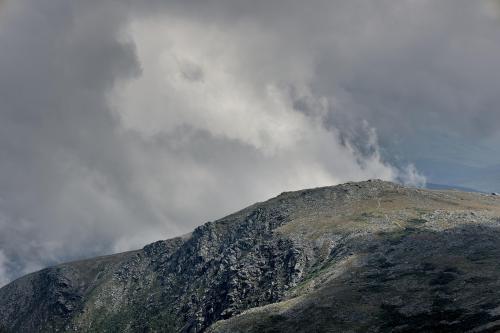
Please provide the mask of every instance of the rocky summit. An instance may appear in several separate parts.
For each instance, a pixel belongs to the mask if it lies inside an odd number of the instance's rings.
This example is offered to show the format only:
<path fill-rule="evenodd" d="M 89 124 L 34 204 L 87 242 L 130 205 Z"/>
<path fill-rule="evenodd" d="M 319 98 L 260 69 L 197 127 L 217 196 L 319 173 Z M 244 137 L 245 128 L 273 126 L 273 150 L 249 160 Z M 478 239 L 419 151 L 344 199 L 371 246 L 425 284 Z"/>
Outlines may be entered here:
<path fill-rule="evenodd" d="M 202 225 L 186 236 L 155 242 L 139 250 L 59 265 L 23 277 L 0 289 L 0 332 L 7 332 L 353 332 L 500 332 L 500 197 L 487 194 L 416 189 L 376 180 L 284 193 L 263 203 L 258 203 L 219 220 Z"/>

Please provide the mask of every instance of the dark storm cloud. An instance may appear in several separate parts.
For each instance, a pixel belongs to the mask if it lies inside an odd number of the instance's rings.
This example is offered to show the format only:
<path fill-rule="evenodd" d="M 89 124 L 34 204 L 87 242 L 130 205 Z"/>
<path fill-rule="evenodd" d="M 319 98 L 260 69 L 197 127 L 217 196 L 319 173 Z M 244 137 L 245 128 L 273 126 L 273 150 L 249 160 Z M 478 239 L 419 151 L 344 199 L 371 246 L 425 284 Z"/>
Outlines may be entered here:
<path fill-rule="evenodd" d="M 434 132 L 461 133 L 478 141 L 497 132 L 500 78 L 497 69 L 500 56 L 498 9 L 489 1 L 284 1 L 113 1 L 13 0 L 2 3 L 0 15 L 0 283 L 49 263 L 137 247 L 147 242 L 183 233 L 200 223 L 285 190 L 336 183 L 342 181 L 378 177 L 418 182 L 422 179 L 411 169 L 397 170 L 382 160 L 381 153 L 391 160 L 398 152 L 392 143 L 402 138 L 427 139 Z M 387 144 L 379 147 L 377 135 Z"/>
<path fill-rule="evenodd" d="M 0 149 L 1 153 L 0 174 L 0 247 L 7 258 L 3 263 L 13 272 L 28 270 L 52 260 L 58 255 L 78 256 L 83 248 L 90 253 L 101 252 L 103 244 L 79 236 L 99 220 L 112 223 L 121 217 L 134 216 L 133 212 L 117 212 L 95 192 L 94 183 L 99 183 L 103 190 L 133 196 L 126 187 L 127 171 L 123 163 L 124 147 L 114 133 L 115 121 L 108 111 L 103 93 L 111 88 L 115 80 L 128 77 L 139 72 L 132 45 L 119 42 L 116 36 L 123 18 L 118 4 L 99 4 L 99 12 L 94 12 L 91 5 L 64 1 L 11 1 L 3 8 L 0 24 L 0 99 L 2 103 L 0 115 Z M 108 226 L 103 232 L 103 239 L 108 238 L 111 231 Z M 110 187 L 107 178 L 112 178 Z"/>

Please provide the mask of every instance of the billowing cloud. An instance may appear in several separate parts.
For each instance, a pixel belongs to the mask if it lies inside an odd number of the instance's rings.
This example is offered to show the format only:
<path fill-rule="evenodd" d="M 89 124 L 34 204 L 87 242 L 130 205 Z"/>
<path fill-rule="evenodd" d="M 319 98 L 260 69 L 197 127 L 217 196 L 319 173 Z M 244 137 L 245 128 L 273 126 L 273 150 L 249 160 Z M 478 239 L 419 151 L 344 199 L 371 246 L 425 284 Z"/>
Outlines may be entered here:
<path fill-rule="evenodd" d="M 496 70 L 500 57 L 498 11 L 491 1 L 322 1 L 245 1 L 223 0 L 203 1 L 33 0 L 5 1 L 0 12 L 0 197 L 0 282 L 54 262 L 139 247 L 148 242 L 188 232 L 195 226 L 283 191 L 369 178 L 395 179 L 419 185 L 425 180 L 409 162 L 413 156 L 446 153 L 450 145 L 429 149 L 424 145 L 443 133 L 463 141 L 486 142 L 497 135 L 499 74 Z"/>

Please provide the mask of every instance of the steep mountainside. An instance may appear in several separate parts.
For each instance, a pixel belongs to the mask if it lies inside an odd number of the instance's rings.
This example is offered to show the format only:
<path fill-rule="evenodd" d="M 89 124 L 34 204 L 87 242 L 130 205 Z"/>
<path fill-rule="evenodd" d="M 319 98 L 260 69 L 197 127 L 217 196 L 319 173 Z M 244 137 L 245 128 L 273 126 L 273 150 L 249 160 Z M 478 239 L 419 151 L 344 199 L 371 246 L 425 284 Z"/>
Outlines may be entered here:
<path fill-rule="evenodd" d="M 435 191 L 407 188 L 383 181 L 368 181 L 285 193 L 263 203 L 258 203 L 232 215 L 200 226 L 187 236 L 153 243 L 140 250 L 60 265 L 25 276 L 0 289 L 0 331 L 15 332 L 51 332 L 60 331 L 97 332 L 468 332 L 500 332 L 500 197 L 454 191 Z"/>

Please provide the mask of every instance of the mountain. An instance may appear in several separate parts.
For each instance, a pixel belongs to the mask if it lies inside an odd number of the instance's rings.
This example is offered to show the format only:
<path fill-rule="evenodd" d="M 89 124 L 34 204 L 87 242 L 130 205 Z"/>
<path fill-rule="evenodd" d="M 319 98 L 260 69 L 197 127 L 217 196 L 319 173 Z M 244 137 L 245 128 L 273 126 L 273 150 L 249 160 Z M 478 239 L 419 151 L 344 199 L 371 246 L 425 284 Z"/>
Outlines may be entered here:
<path fill-rule="evenodd" d="M 500 328 L 500 197 L 478 193 L 408 188 L 392 183 L 375 180 L 285 193 L 262 203 L 258 203 L 219 220 L 202 225 L 186 236 L 155 242 L 139 250 L 55 266 L 23 277 L 0 289 L 0 331 L 9 332 L 349 332 L 497 332 Z"/>
<path fill-rule="evenodd" d="M 471 166 L 462 164 L 456 161 L 450 161 L 435 159 L 419 159 L 415 161 L 416 168 L 426 176 L 428 183 L 444 184 L 456 189 L 463 189 L 469 191 L 478 191 L 490 193 L 493 192 L 500 192 L 500 165 L 495 164 L 488 166 Z"/>
<path fill-rule="evenodd" d="M 425 188 L 433 190 L 455 190 L 467 192 L 478 192 L 478 193 L 482 192 L 475 189 L 460 186 L 448 185 L 432 183 L 427 182 L 425 185 Z"/>

